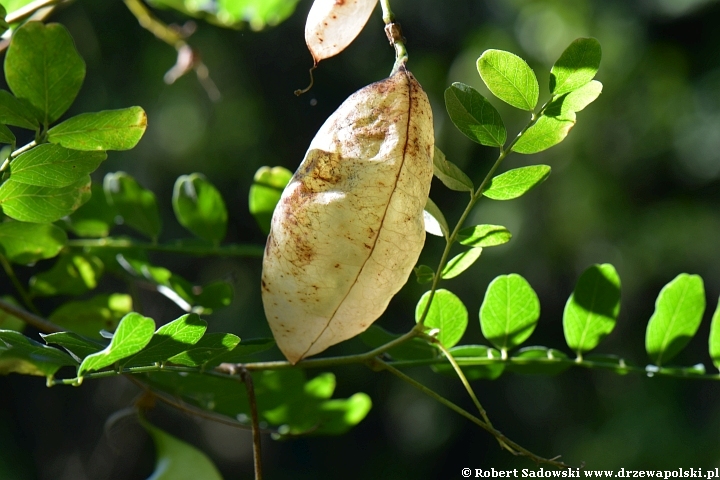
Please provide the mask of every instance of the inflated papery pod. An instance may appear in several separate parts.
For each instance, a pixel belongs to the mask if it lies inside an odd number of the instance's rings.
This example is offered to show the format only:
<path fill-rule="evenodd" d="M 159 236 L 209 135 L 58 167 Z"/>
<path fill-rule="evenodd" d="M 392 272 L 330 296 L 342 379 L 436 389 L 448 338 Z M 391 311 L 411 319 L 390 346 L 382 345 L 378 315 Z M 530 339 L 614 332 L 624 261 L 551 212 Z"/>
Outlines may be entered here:
<path fill-rule="evenodd" d="M 312 141 L 304 159 L 285 190 L 274 212 L 263 263 L 262 294 L 265 312 L 278 346 L 290 362 L 294 363 L 364 331 L 384 312 L 390 300 L 406 282 L 420 254 L 425 238 L 423 211 L 428 195 L 433 172 L 432 161 L 434 142 L 432 111 L 426 94 L 411 73 L 402 67 L 391 77 L 363 88 L 352 95 L 327 119 Z"/>

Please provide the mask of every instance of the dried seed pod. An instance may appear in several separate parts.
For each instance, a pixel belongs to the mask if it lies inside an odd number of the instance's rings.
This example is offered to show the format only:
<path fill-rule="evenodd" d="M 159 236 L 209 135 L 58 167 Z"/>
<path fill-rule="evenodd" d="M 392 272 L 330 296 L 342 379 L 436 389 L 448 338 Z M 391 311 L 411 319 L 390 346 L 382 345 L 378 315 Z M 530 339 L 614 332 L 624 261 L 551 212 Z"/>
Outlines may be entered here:
<path fill-rule="evenodd" d="M 385 310 L 390 300 L 405 283 L 423 247 L 425 236 L 423 212 L 432 179 L 434 142 L 432 111 L 426 95 L 411 73 L 402 66 L 394 76 L 368 86 L 351 95 L 326 121 L 315 136 L 302 163 L 286 188 L 275 210 L 263 261 L 262 296 L 266 315 L 278 346 L 291 363 L 320 352 L 367 329 Z"/>

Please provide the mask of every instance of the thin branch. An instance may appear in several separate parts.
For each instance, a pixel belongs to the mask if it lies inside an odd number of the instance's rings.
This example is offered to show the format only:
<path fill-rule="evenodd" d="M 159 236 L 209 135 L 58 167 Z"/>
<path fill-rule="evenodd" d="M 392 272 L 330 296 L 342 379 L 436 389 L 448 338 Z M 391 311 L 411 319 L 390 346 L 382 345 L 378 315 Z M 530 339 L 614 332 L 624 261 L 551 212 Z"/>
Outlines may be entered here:
<path fill-rule="evenodd" d="M 13 284 L 15 288 L 20 296 L 23 302 L 31 311 L 38 315 L 40 313 L 34 305 L 22 283 L 19 280 L 12 267 L 10 263 L 4 255 L 0 254 L 0 263 Z"/>
<path fill-rule="evenodd" d="M 62 327 L 59 326 L 43 318 L 14 305 L 4 300 L 0 299 L 0 310 L 1 310 L 20 319 L 38 330 L 47 333 L 53 333 L 63 331 Z"/>
<path fill-rule="evenodd" d="M 250 408 L 252 424 L 253 448 L 254 467 L 255 475 L 255 480 L 262 480 L 262 467 L 261 444 L 259 421 L 256 398 L 254 390 L 253 382 L 251 373 L 243 367 L 240 367 L 239 371 L 241 380 L 245 383 Z"/>
<path fill-rule="evenodd" d="M 164 244 L 157 244 L 146 242 L 141 242 L 129 239 L 108 237 L 99 239 L 79 239 L 69 240 L 66 245 L 71 248 L 109 248 L 121 250 L 128 249 L 133 249 L 200 256 L 261 257 L 264 251 L 264 246 L 247 244 L 231 244 L 222 246 L 202 245 Z"/>

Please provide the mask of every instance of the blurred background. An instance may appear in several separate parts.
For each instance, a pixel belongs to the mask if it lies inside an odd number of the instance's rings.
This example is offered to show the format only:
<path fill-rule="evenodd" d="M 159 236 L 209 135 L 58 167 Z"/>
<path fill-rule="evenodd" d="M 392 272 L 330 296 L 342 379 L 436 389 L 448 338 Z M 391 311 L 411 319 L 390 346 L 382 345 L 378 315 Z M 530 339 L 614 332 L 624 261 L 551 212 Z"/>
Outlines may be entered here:
<path fill-rule="evenodd" d="M 605 84 L 601 98 L 578 115 L 578 123 L 563 144 L 533 156 L 511 155 L 502 168 L 544 163 L 553 167 L 549 181 L 512 203 L 481 200 L 467 223 L 505 224 L 514 235 L 510 244 L 488 250 L 466 274 L 443 285 L 464 300 L 472 320 L 462 343 L 484 343 L 476 317 L 487 285 L 497 274 L 518 273 L 528 279 L 540 297 L 542 313 L 538 327 L 527 343 L 567 350 L 562 331 L 562 309 L 580 273 L 592 263 L 613 263 L 621 276 L 623 301 L 618 326 L 595 352 L 617 354 L 643 366 L 648 361 L 644 352 L 645 328 L 660 288 L 682 271 L 703 276 L 709 307 L 699 333 L 675 363 L 712 367 L 707 351 L 708 326 L 720 289 L 720 1 L 707 0 L 391 0 L 408 42 L 409 67 L 427 91 L 434 109 L 437 145 L 476 181 L 482 179 L 498 152 L 470 142 L 452 126 L 444 109 L 443 90 L 457 80 L 487 93 L 475 68 L 475 61 L 486 48 L 507 49 L 525 58 L 537 73 L 544 102 L 551 65 L 573 38 L 593 35 L 603 46 L 603 60 L 597 79 Z M 120 1 L 79 0 L 51 17 L 67 26 L 87 64 L 87 81 L 68 115 L 140 104 L 149 113 L 147 134 L 134 151 L 112 153 L 93 178 L 99 182 L 106 172 L 125 170 L 156 194 L 164 216 L 162 241 L 190 236 L 174 219 L 170 199 L 177 176 L 200 171 L 223 192 L 231 217 L 227 241 L 262 244 L 265 238 L 248 212 L 248 193 L 255 170 L 264 165 L 296 169 L 318 127 L 349 94 L 389 74 L 395 56 L 385 37 L 379 6 L 360 37 L 343 54 L 320 63 L 311 92 L 296 98 L 292 91 L 306 86 L 312 61 L 303 40 L 304 20 L 312 2 L 301 0 L 287 21 L 265 30 L 220 28 L 201 21 L 189 42 L 199 50 L 223 98 L 214 103 L 192 73 L 167 86 L 162 75 L 175 63 L 176 51 L 144 31 Z M 499 380 L 473 383 L 494 424 L 509 437 L 538 454 L 590 469 L 660 469 L 720 466 L 720 386 L 717 382 L 650 378 L 571 369 L 555 377 L 504 374 Z M 336 368 L 340 398 L 364 390 L 375 402 L 368 417 L 347 435 L 276 442 L 264 437 L 264 465 L 268 479 L 458 479 L 462 468 L 536 468 L 530 461 L 502 452 L 491 436 L 395 378 L 360 367 Z M 153 470 L 154 454 L 151 440 L 133 419 L 103 425 L 111 413 L 131 405 L 139 390 L 124 378 L 85 383 L 81 388 L 46 388 L 41 378 L 0 376 L 0 479 L 145 479 Z M 245 339 L 269 335 L 259 296 L 260 260 L 153 255 L 152 259 L 193 281 L 229 280 L 236 290 L 233 304 L 207 318 L 212 331 L 232 331 Z M 252 478 L 252 450 L 250 433 L 160 407 L 153 421 L 208 453 L 227 478 Z M 427 288 L 411 279 L 378 324 L 398 334 L 412 327 L 415 302 Z M 462 406 L 473 408 L 459 381 L 416 368 L 409 373 Z M 466 199 L 434 180 L 431 196 L 452 223 L 460 215 Z M 161 296 L 146 293 L 143 313 L 163 323 L 183 313 Z M 528 118 L 488 95 L 511 132 L 517 132 Z M 443 248 L 442 239 L 429 236 L 420 263 L 435 265 Z M 350 340 L 326 352 L 335 355 L 364 351 L 360 340 Z M 188 18 L 168 10 L 157 12 L 164 21 L 182 23 Z M 33 270 L 18 269 L 25 280 Z M 40 304 L 49 313 L 54 304 Z"/>

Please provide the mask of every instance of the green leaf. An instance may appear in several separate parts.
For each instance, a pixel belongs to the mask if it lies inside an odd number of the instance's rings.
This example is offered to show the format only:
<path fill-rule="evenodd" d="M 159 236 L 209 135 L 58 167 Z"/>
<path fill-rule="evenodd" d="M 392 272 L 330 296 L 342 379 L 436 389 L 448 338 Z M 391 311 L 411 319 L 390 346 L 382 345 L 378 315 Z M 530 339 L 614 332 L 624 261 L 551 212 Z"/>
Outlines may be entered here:
<path fill-rule="evenodd" d="M 569 347 L 579 355 L 595 348 L 604 337 L 611 333 L 615 326 L 620 308 L 620 279 L 614 267 L 610 264 L 592 265 L 581 276 L 572 294 L 566 304 L 563 317 L 563 324 L 566 341 Z"/>
<path fill-rule="evenodd" d="M 483 248 L 501 245 L 508 242 L 512 238 L 512 234 L 503 226 L 491 225 L 484 224 L 465 228 L 459 231 L 457 237 L 460 244 L 475 248 L 479 247 Z"/>
<path fill-rule="evenodd" d="M 23 264 L 29 264 L 40 260 L 56 257 L 67 242 L 67 235 L 63 230 L 53 224 L 39 224 L 8 221 L 0 224 L 0 245 L 4 251 L 4 255 L 12 262 Z"/>
<path fill-rule="evenodd" d="M 460 365 L 463 372 L 468 380 L 486 379 L 493 380 L 499 377 L 503 372 L 505 367 L 505 363 L 496 361 L 501 358 L 500 352 L 493 348 L 482 345 L 459 345 L 450 349 L 450 353 Z M 433 365 L 432 368 L 435 372 L 445 374 L 456 377 L 457 375 L 451 364 L 447 363 Z M 468 365 L 465 363 L 475 361 L 479 364 L 473 365 Z"/>
<path fill-rule="evenodd" d="M 187 314 L 159 328 L 154 334 L 150 342 L 143 350 L 120 363 L 126 367 L 148 365 L 164 361 L 187 350 L 198 342 L 204 336 L 208 324 L 196 314 Z"/>
<path fill-rule="evenodd" d="M 103 186 L 109 204 L 114 206 L 123 219 L 124 223 L 152 239 L 156 240 L 161 230 L 161 220 L 156 200 L 154 193 L 141 187 L 134 178 L 124 172 L 107 173 L 104 179 Z"/>
<path fill-rule="evenodd" d="M 459 254 L 447 262 L 447 263 L 441 274 L 441 278 L 446 279 L 454 278 L 459 275 L 472 265 L 480 256 L 482 252 L 482 248 L 473 248 Z"/>
<path fill-rule="evenodd" d="M 258 338 L 241 341 L 231 350 L 217 356 L 212 357 L 210 361 L 204 363 L 203 367 L 207 369 L 226 362 L 231 363 L 245 363 L 253 356 L 258 353 L 265 351 L 275 346 L 275 341 L 271 338 Z"/>
<path fill-rule="evenodd" d="M 147 123 L 147 116 L 142 108 L 137 106 L 122 109 L 80 114 L 69 119 L 48 130 L 48 141 L 70 149 L 84 151 L 127 150 L 134 148 L 142 137 L 146 129 Z"/>
<path fill-rule="evenodd" d="M 115 225 L 115 218 L 119 215 L 114 206 L 108 204 L 102 185 L 94 182 L 91 187 L 91 198 L 68 217 L 64 218 L 65 227 L 78 236 L 94 238 L 108 236 L 112 227 Z"/>
<path fill-rule="evenodd" d="M 454 164 L 446 159 L 444 153 L 435 146 L 433 159 L 434 175 L 447 187 L 452 190 L 474 192 L 474 185 L 467 175 Z"/>
<path fill-rule="evenodd" d="M 203 308 L 203 313 L 208 314 L 216 309 L 228 306 L 232 302 L 233 296 L 233 288 L 231 284 L 223 281 L 218 281 L 207 285 L 193 288 L 194 297 L 192 302 Z M 199 289 L 199 293 L 194 292 Z"/>
<path fill-rule="evenodd" d="M 0 144 L 15 145 L 16 141 L 16 137 L 8 127 L 3 124 L 0 124 Z"/>
<path fill-rule="evenodd" d="M 318 429 L 312 433 L 326 435 L 340 435 L 344 433 L 351 427 L 361 422 L 368 414 L 372 406 L 372 400 L 367 394 L 360 392 L 354 394 L 347 399 L 340 399 L 328 400 L 319 405 L 321 420 Z"/>
<path fill-rule="evenodd" d="M 490 91 L 500 99 L 514 107 L 524 110 L 533 111 L 537 103 L 539 95 L 539 87 L 537 79 L 533 71 L 523 59 L 509 52 L 498 50 L 486 50 L 477 61 L 477 67 L 480 75 Z"/>
<path fill-rule="evenodd" d="M 225 236 L 227 224 L 227 212 L 224 200 L 218 190 L 201 174 L 195 173 L 190 175 L 180 176 L 175 183 L 172 201 L 175 214 L 180 224 L 200 238 L 217 244 L 222 241 Z"/>
<path fill-rule="evenodd" d="M 434 278 L 435 272 L 431 267 L 424 265 L 419 265 L 413 269 L 416 276 L 416 279 L 419 284 L 423 284 L 432 282 Z"/>
<path fill-rule="evenodd" d="M 456 82 L 444 92 L 446 107 L 451 120 L 460 131 L 473 141 L 483 145 L 500 147 L 505 143 L 507 136 L 505 127 L 499 112 L 478 91 L 467 85 Z"/>
<path fill-rule="evenodd" d="M 195 447 L 176 438 L 141 419 L 141 424 L 153 438 L 157 452 L 156 457 L 155 470 L 148 480 L 223 480 L 221 475 L 209 457 Z"/>
<path fill-rule="evenodd" d="M 279 24 L 290 16 L 294 12 L 295 7 L 299 0 L 218 0 L 218 11 L 216 19 L 224 26 L 240 26 L 245 23 L 249 24 L 252 30 L 258 31 L 268 26 L 273 26 Z M 186 0 L 185 6 L 193 4 Z"/>
<path fill-rule="evenodd" d="M 456 295 L 449 291 L 444 289 L 437 289 L 424 322 L 425 327 L 440 329 L 437 338 L 444 347 L 450 348 L 457 344 L 462 337 L 467 327 L 468 321 L 468 315 L 466 307 L 463 303 Z M 416 307 L 415 317 L 417 322 L 419 322 L 426 308 L 430 296 L 430 292 L 426 292 L 419 301 Z"/>
<path fill-rule="evenodd" d="M 595 38 L 578 38 L 564 51 L 551 69 L 549 92 L 555 95 L 561 95 L 577 89 L 585 85 L 592 80 L 598 71 L 602 56 L 601 45 Z"/>
<path fill-rule="evenodd" d="M 506 368 L 509 371 L 516 373 L 536 375 L 540 374 L 551 375 L 556 375 L 568 369 L 572 365 L 567 361 L 568 357 L 564 352 L 555 349 L 539 346 L 530 346 L 520 350 L 512 357 Z"/>
<path fill-rule="evenodd" d="M 423 213 L 426 232 L 436 236 L 443 236 L 447 238 L 449 234 L 449 228 L 446 220 L 442 212 L 432 200 L 428 197 Z"/>
<path fill-rule="evenodd" d="M 2 5 L 0 5 L 0 34 L 2 34 L 6 32 L 10 27 L 8 23 L 5 19 L 5 18 L 7 14 L 5 7 Z"/>
<path fill-rule="evenodd" d="M 8 91 L 0 89 L 0 124 L 15 126 L 35 131 L 39 130 L 40 126 L 37 118 L 30 108 Z"/>
<path fill-rule="evenodd" d="M 73 366 L 77 364 L 70 356 L 59 350 L 39 343 L 26 337 L 18 332 L 10 330 L 0 330 L 0 374 L 5 375 L 11 373 L 51 377 L 63 366 Z"/>
<path fill-rule="evenodd" d="M 646 350 L 652 362 L 659 366 L 675 357 L 687 344 L 695 334 L 701 322 L 705 306 L 705 292 L 702 278 L 697 275 L 691 275 L 683 273 L 664 286 L 657 298 L 655 311 L 649 321 L 646 332 Z"/>
<path fill-rule="evenodd" d="M 31 292 L 38 296 L 48 296 L 64 294 L 71 295 L 79 295 L 95 288 L 104 270 L 101 260 L 95 256 L 84 253 L 73 253 L 62 254 L 51 269 L 37 274 L 31 278 L 29 283 Z"/>
<path fill-rule="evenodd" d="M 82 85 L 85 75 L 85 64 L 75 48 L 74 42 L 67 30 L 62 25 L 54 23 L 46 25 L 40 22 L 28 22 L 14 32 L 5 60 L 5 74 L 7 83 L 14 95 L 20 99 L 25 100 L 37 110 L 37 119 L 46 126 L 58 119 L 72 104 Z"/>
<path fill-rule="evenodd" d="M 547 149 L 561 142 L 569 133 L 575 124 L 574 112 L 571 118 L 563 118 L 544 115 L 540 116 L 536 123 L 529 128 L 518 140 L 513 147 L 512 151 L 523 154 L 533 154 Z"/>
<path fill-rule="evenodd" d="M 132 310 L 132 299 L 129 294 L 109 294 L 98 295 L 87 300 L 67 302 L 59 307 L 50 315 L 49 320 L 62 327 L 72 331 L 94 339 L 101 339 L 100 330 L 114 331 L 121 318 Z"/>
<path fill-rule="evenodd" d="M 255 174 L 253 182 L 249 194 L 249 210 L 259 225 L 264 234 L 268 234 L 270 230 L 270 223 L 275 208 L 281 197 L 283 190 L 292 177 L 293 173 L 282 167 L 274 167 L 272 168 L 264 166 L 259 169 Z"/>
<path fill-rule="evenodd" d="M 712 318 L 709 339 L 709 353 L 716 368 L 720 369 L 720 299 L 719 301 L 714 314 Z"/>
<path fill-rule="evenodd" d="M 74 184 L 96 170 L 100 164 L 107 157 L 105 152 L 83 152 L 75 150 L 70 150 L 57 145 L 42 144 L 20 155 L 11 162 L 11 179 L 15 182 L 44 187 L 64 187 Z"/>
<path fill-rule="evenodd" d="M 502 351 L 504 357 L 506 352 L 520 345 L 531 335 L 534 330 L 540 315 L 540 305 L 537 295 L 527 281 L 521 276 L 517 274 L 497 276 L 489 285 L 480 309 L 480 322 L 483 335 L 496 347 Z"/>
<path fill-rule="evenodd" d="M 19 318 L 3 310 L 0 310 L 0 329 L 5 330 L 12 330 L 20 332 L 24 330 L 25 326 L 25 322 Z M 0 299 L 7 303 L 17 307 L 20 307 L 19 303 L 10 295 L 2 295 Z"/>
<path fill-rule="evenodd" d="M 508 200 L 518 198 L 548 178 L 552 169 L 545 165 L 534 165 L 510 170 L 493 178 L 488 185 L 486 189 L 482 192 L 484 196 L 496 200 Z"/>
<path fill-rule="evenodd" d="M 235 335 L 228 333 L 211 333 L 204 336 L 190 348 L 167 359 L 168 362 L 178 364 L 189 366 L 202 366 L 211 362 L 216 358 L 226 354 L 234 349 L 240 342 L 240 338 Z"/>
<path fill-rule="evenodd" d="M 561 110 L 565 116 L 569 116 L 566 112 L 577 112 L 581 111 L 591 103 L 597 99 L 602 92 L 603 86 L 601 82 L 593 80 L 583 86 L 567 94 L 562 97 Z"/>
<path fill-rule="evenodd" d="M 134 355 L 143 349 L 151 340 L 155 327 L 154 321 L 137 313 L 132 312 L 125 315 L 118 325 L 110 344 L 103 350 L 85 357 L 78 370 L 78 377 L 82 377 L 86 373 L 102 369 L 112 365 L 117 362 Z"/>
<path fill-rule="evenodd" d="M 386 352 L 392 359 L 397 361 L 406 360 L 420 360 L 434 358 L 437 356 L 438 349 L 420 338 L 415 338 L 409 341 L 392 348 Z M 400 337 L 401 335 L 391 333 L 377 325 L 371 325 L 368 329 L 359 335 L 359 338 L 369 347 L 374 349 L 382 346 Z"/>
<path fill-rule="evenodd" d="M 60 188 L 35 186 L 17 182 L 11 178 L 0 186 L 0 203 L 5 214 L 10 217 L 23 222 L 48 223 L 56 221 L 76 210 L 90 198 L 91 192 L 91 181 L 89 176 L 85 176 L 72 185 Z"/>
<path fill-rule="evenodd" d="M 58 332 L 50 334 L 40 334 L 43 339 L 46 343 L 60 346 L 69 352 L 75 358 L 80 362 L 87 356 L 99 352 L 107 346 L 72 332 Z"/>

